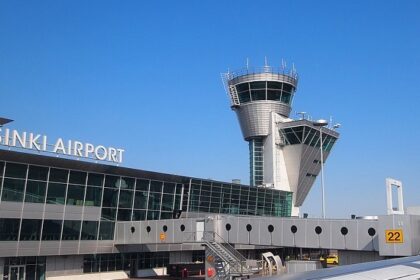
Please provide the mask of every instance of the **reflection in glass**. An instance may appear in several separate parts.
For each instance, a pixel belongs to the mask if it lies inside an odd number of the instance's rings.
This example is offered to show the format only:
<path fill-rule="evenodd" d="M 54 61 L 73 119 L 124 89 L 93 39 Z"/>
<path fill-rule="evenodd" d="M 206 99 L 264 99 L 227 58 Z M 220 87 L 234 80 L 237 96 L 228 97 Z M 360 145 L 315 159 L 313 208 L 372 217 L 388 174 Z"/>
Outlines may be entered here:
<path fill-rule="evenodd" d="M 42 240 L 60 240 L 61 231 L 62 221 L 60 220 L 44 220 L 43 230 L 42 235 Z"/>
<path fill-rule="evenodd" d="M 3 188 L 2 195 L 2 201 L 8 201 L 21 202 L 23 201 L 23 197 L 25 184 L 25 180 L 4 178 Z"/>
<path fill-rule="evenodd" d="M 20 220 L 18 219 L 13 219 L 1 218 L 0 221 L 0 241 L 16 241 L 18 238 Z"/>
<path fill-rule="evenodd" d="M 112 222 L 101 221 L 100 226 L 99 236 L 99 240 L 113 240 L 114 238 L 114 223 Z"/>
<path fill-rule="evenodd" d="M 82 226 L 81 240 L 96 240 L 97 236 L 98 222 L 96 221 L 83 221 Z"/>
<path fill-rule="evenodd" d="M 80 229 L 81 225 L 81 221 L 69 220 L 65 220 L 63 225 L 63 229 L 62 240 L 78 240 L 79 238 Z"/>
<path fill-rule="evenodd" d="M 22 222 L 20 237 L 20 240 L 31 241 L 40 240 L 40 236 L 41 226 L 42 220 L 30 219 L 23 219 Z"/>
<path fill-rule="evenodd" d="M 66 204 L 68 205 L 83 206 L 84 194 L 85 187 L 84 186 L 76 185 L 71 185 L 69 184 L 68 188 Z"/>
<path fill-rule="evenodd" d="M 48 184 L 47 203 L 54 204 L 64 204 L 65 202 L 66 185 L 65 184 L 57 183 L 50 183 Z"/>
<path fill-rule="evenodd" d="M 18 178 L 22 179 L 26 179 L 27 165 L 21 164 L 9 163 L 9 162 L 6 164 L 5 177 Z"/>
<path fill-rule="evenodd" d="M 45 197 L 46 186 L 46 182 L 28 180 L 26 190 L 25 198 L 25 202 L 40 203 L 44 203 Z"/>

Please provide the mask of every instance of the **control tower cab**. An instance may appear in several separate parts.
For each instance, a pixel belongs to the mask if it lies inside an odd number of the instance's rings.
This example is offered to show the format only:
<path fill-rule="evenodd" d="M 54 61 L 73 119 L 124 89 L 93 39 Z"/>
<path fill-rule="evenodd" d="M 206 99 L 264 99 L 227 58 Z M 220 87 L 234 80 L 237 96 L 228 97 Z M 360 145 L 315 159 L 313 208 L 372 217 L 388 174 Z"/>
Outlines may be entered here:
<path fill-rule="evenodd" d="M 335 130 L 325 127 L 304 118 L 297 120 L 290 119 L 291 106 L 298 84 L 298 76 L 295 69 L 288 70 L 284 67 L 277 68 L 269 66 L 258 68 L 248 68 L 235 72 L 223 73 L 224 84 L 230 98 L 231 108 L 236 112 L 244 139 L 249 142 L 250 168 L 250 185 L 273 188 L 293 192 L 293 200 L 292 215 L 297 216 L 300 208 L 321 169 L 321 163 L 325 161 L 331 149 L 339 135 Z M 321 142 L 323 147 L 322 152 L 320 148 Z"/>

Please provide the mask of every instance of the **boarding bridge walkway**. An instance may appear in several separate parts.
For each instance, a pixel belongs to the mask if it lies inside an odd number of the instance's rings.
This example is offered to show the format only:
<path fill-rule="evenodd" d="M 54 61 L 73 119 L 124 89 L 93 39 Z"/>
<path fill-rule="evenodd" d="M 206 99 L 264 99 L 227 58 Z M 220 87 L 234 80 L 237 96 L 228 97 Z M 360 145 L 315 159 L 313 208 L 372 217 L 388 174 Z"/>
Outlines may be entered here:
<path fill-rule="evenodd" d="M 186 244 L 185 239 L 188 232 L 195 232 L 196 236 L 202 232 L 213 232 L 226 242 L 218 242 L 225 244 L 230 244 L 235 248 L 262 248 L 285 247 L 327 249 L 333 249 L 341 251 L 348 251 L 371 252 L 381 257 L 396 256 L 410 256 L 417 255 L 420 251 L 420 215 L 409 214 L 395 215 L 386 215 L 362 219 L 321 219 L 274 217 L 265 217 L 207 214 L 206 216 L 165 220 L 120 222 L 116 222 L 116 228 L 114 244 L 120 250 L 124 251 L 124 246 L 132 248 L 136 246 L 141 246 L 151 251 L 170 251 L 193 250 L 192 247 L 199 249 L 199 244 Z M 216 250 L 216 245 L 210 243 L 210 239 L 208 245 Z M 205 237 L 203 233 L 200 238 Z"/>

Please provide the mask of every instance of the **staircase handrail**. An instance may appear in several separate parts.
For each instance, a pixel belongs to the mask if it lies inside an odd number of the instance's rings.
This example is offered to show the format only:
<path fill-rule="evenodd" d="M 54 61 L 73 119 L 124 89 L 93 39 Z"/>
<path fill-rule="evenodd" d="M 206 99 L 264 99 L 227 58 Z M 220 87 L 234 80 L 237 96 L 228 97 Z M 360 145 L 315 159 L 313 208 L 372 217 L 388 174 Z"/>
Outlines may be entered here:
<path fill-rule="evenodd" d="M 246 263 L 247 259 L 236 249 L 228 242 L 221 237 L 217 232 L 211 231 L 205 231 L 203 235 L 203 238 L 209 237 L 213 239 L 210 240 L 213 240 L 219 243 L 222 243 L 224 247 L 225 248 L 232 254 L 233 254 L 238 261 Z"/>

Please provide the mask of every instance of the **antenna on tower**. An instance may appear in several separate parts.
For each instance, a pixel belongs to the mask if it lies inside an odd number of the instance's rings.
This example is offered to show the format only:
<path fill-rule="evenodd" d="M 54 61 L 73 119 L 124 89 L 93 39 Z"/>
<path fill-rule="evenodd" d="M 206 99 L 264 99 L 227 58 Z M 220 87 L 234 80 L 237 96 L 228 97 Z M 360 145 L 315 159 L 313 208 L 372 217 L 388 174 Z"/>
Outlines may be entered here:
<path fill-rule="evenodd" d="M 267 58 L 265 55 L 265 61 L 264 70 L 265 72 L 269 72 L 269 68 L 267 60 Z"/>
<path fill-rule="evenodd" d="M 292 69 L 291 71 L 292 73 L 291 72 L 292 76 L 295 76 L 296 72 L 295 66 L 293 62 L 292 65 Z"/>
<path fill-rule="evenodd" d="M 281 64 L 283 73 L 283 75 L 287 66 L 285 61 L 286 60 L 282 59 L 282 66 Z"/>
<path fill-rule="evenodd" d="M 249 59 L 247 56 L 246 61 L 246 67 L 248 71 L 249 69 Z"/>

